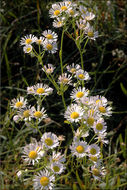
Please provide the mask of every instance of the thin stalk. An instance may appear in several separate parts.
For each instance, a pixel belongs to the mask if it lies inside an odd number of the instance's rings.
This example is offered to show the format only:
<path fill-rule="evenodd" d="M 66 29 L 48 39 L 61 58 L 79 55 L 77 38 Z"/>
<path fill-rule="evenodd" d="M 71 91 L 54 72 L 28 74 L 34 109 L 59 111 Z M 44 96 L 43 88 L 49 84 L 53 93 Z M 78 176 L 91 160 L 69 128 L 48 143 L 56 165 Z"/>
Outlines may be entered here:
<path fill-rule="evenodd" d="M 61 45 L 59 54 L 60 60 L 61 70 L 61 74 L 63 74 L 63 64 L 62 59 L 63 45 L 63 41 L 64 33 L 65 31 L 63 27 L 63 29 L 61 39 Z"/>

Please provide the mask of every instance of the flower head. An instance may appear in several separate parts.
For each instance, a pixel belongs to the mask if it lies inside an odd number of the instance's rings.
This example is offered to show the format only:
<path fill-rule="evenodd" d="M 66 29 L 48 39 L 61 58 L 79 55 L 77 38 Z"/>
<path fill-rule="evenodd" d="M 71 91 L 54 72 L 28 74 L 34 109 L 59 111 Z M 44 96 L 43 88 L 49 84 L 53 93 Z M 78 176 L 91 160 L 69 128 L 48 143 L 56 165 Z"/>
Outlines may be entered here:
<path fill-rule="evenodd" d="M 31 34 L 30 34 L 28 35 L 27 35 L 21 38 L 20 43 L 20 45 L 29 45 L 35 42 L 36 42 L 37 38 L 37 37 Z"/>
<path fill-rule="evenodd" d="M 50 132 L 46 133 L 45 132 L 41 138 L 41 142 L 42 141 L 44 146 L 49 149 L 52 149 L 58 146 L 59 144 L 58 137 L 54 134 Z"/>
<path fill-rule="evenodd" d="M 23 98 L 25 97 L 20 96 L 19 98 L 15 99 L 16 98 L 12 99 L 11 103 L 11 107 L 16 108 L 14 109 L 18 109 L 25 108 L 27 103 L 27 99 Z"/>

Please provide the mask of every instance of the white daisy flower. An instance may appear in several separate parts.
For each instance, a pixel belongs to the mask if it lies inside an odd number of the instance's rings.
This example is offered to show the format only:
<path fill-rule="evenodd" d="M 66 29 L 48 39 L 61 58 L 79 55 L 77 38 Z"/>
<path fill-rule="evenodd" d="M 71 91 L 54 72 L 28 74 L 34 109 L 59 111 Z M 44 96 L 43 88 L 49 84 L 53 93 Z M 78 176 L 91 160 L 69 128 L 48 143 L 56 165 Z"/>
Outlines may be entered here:
<path fill-rule="evenodd" d="M 28 163 L 30 166 L 30 164 L 34 165 L 36 161 L 37 163 L 40 158 L 41 160 L 41 157 L 39 153 L 39 152 L 41 148 L 39 144 L 38 144 L 36 140 L 36 143 L 31 143 L 27 145 L 24 147 L 23 148 L 22 154 L 23 154 L 22 158 L 24 159 L 24 162 Z"/>
<path fill-rule="evenodd" d="M 56 67 L 55 67 L 51 64 L 47 64 L 49 65 L 43 65 L 45 66 L 41 69 L 48 74 L 54 73 L 53 72 Z"/>
<path fill-rule="evenodd" d="M 97 106 L 98 114 L 101 116 L 105 116 L 110 117 L 112 114 L 112 110 L 111 112 L 112 108 L 113 107 L 108 106 L 104 107 L 106 106 L 103 106 L 100 102 Z"/>
<path fill-rule="evenodd" d="M 86 14 L 84 14 L 80 15 L 84 18 L 83 19 L 87 20 L 85 21 L 90 21 L 94 19 L 95 18 L 95 14 L 91 13 L 93 12 L 88 12 L 87 10 Z"/>
<path fill-rule="evenodd" d="M 31 110 L 31 106 L 23 108 L 22 108 L 17 112 L 20 119 L 23 119 L 25 121 L 31 121 L 32 111 Z"/>
<path fill-rule="evenodd" d="M 52 4 L 52 8 L 49 10 L 49 14 L 50 18 L 58 18 L 61 14 L 61 9 L 59 4 Z"/>
<path fill-rule="evenodd" d="M 98 133 L 98 135 L 95 139 L 104 144 L 104 145 L 109 143 L 109 142 L 106 138 L 107 133 L 105 132 L 101 133 Z"/>
<path fill-rule="evenodd" d="M 63 172 L 65 169 L 64 165 L 62 163 L 58 162 L 54 162 L 53 164 L 52 162 L 50 167 L 54 174 L 59 174 L 63 173 Z"/>
<path fill-rule="evenodd" d="M 54 185 L 53 183 L 55 180 L 55 179 L 54 175 L 52 175 L 47 171 L 49 170 L 45 170 L 38 172 L 34 177 L 33 181 L 34 183 L 33 185 L 35 190 L 52 190 Z"/>
<path fill-rule="evenodd" d="M 35 42 L 36 42 L 37 37 L 31 34 L 27 35 L 21 38 L 20 43 L 20 45 L 29 45 Z"/>
<path fill-rule="evenodd" d="M 44 49 L 50 53 L 54 54 L 55 53 L 57 52 L 58 48 L 57 47 L 57 43 L 55 42 L 51 42 L 47 40 L 45 40 L 43 44 Z"/>
<path fill-rule="evenodd" d="M 98 31 L 93 32 L 95 31 L 94 30 L 92 26 L 88 27 L 90 28 L 87 28 L 85 32 L 88 38 L 92 40 L 96 40 L 94 39 L 98 38 Z"/>
<path fill-rule="evenodd" d="M 77 79 L 81 80 L 85 80 L 86 81 L 90 80 L 90 76 L 89 76 L 88 72 L 85 71 L 81 69 L 77 71 L 76 74 Z"/>
<path fill-rule="evenodd" d="M 68 73 L 63 73 L 63 74 L 59 76 L 58 81 L 59 84 L 63 83 L 61 84 L 66 85 L 71 85 L 72 83 L 71 84 L 72 80 L 71 81 L 72 77 L 73 76 L 66 74 Z"/>
<path fill-rule="evenodd" d="M 73 74 L 77 73 L 75 72 L 77 71 L 82 68 L 81 67 L 79 64 L 74 65 L 76 64 L 72 63 L 72 65 L 70 65 L 66 66 L 68 72 L 72 73 Z"/>
<path fill-rule="evenodd" d="M 64 1 L 59 3 L 60 7 L 60 11 L 63 12 L 68 12 L 66 11 L 70 8 L 71 4 L 67 3 L 67 1 Z"/>
<path fill-rule="evenodd" d="M 27 87 L 27 94 L 34 94 L 35 93 L 34 88 L 34 86 L 29 86 L 31 87 Z"/>
<path fill-rule="evenodd" d="M 89 157 L 94 156 L 96 156 L 100 154 L 100 147 L 99 146 L 95 144 L 92 144 L 88 146 L 88 150 L 87 150 L 89 154 Z"/>
<path fill-rule="evenodd" d="M 68 13 L 69 17 L 74 17 L 72 18 L 79 16 L 78 10 L 77 12 L 75 7 L 71 7 L 67 9 L 67 15 Z"/>
<path fill-rule="evenodd" d="M 72 155 L 74 155 L 80 158 L 86 156 L 87 154 L 87 149 L 88 147 L 86 142 L 82 141 L 75 141 L 75 139 L 70 147 Z"/>
<path fill-rule="evenodd" d="M 90 91 L 84 88 L 86 87 L 81 88 L 83 87 L 78 87 L 78 89 L 74 89 L 71 93 L 70 97 L 75 100 L 81 100 L 84 96 L 88 96 L 89 92 Z"/>
<path fill-rule="evenodd" d="M 28 54 L 32 52 L 32 45 L 27 45 L 23 47 L 23 49 L 24 53 L 28 53 Z"/>
<path fill-rule="evenodd" d="M 15 98 L 11 100 L 11 105 L 10 106 L 17 109 L 25 108 L 27 104 L 27 99 L 23 98 L 25 97 L 20 96 L 19 98 L 15 99 Z"/>
<path fill-rule="evenodd" d="M 95 109 L 89 109 L 87 113 L 87 114 L 84 115 L 84 120 L 85 118 L 84 124 L 86 124 L 88 126 L 92 127 L 97 119 L 98 119 L 98 117 L 97 113 Z"/>
<path fill-rule="evenodd" d="M 50 132 L 46 133 L 44 133 L 41 138 L 41 140 L 46 148 L 51 149 L 52 149 L 58 146 L 59 144 L 58 137 L 54 134 Z"/>
<path fill-rule="evenodd" d="M 81 5 L 79 6 L 79 10 L 81 13 L 81 15 L 83 15 L 87 13 L 87 8 Z"/>
<path fill-rule="evenodd" d="M 65 156 L 63 155 L 59 152 L 54 151 L 53 150 L 52 155 L 50 158 L 50 162 L 54 162 L 52 163 L 57 162 L 61 163 L 66 161 Z"/>
<path fill-rule="evenodd" d="M 107 106 L 108 102 L 106 98 L 103 96 L 96 95 L 98 96 L 94 96 L 95 100 L 95 104 L 97 105 L 101 103 L 101 105 L 106 106 Z"/>
<path fill-rule="evenodd" d="M 64 22 L 65 18 L 61 17 L 63 18 L 57 18 L 57 19 L 53 21 L 53 27 L 58 28 L 62 27 L 64 24 Z"/>
<path fill-rule="evenodd" d="M 84 112 L 84 111 L 81 107 L 76 104 L 70 104 L 72 105 L 68 106 L 66 111 L 65 112 L 64 116 L 68 121 L 73 122 L 78 122 L 82 119 Z"/>
<path fill-rule="evenodd" d="M 88 26 L 89 25 L 91 25 L 85 21 L 87 20 L 85 20 L 80 18 L 80 19 L 76 21 L 77 27 L 81 30 L 86 30 Z"/>
<path fill-rule="evenodd" d="M 97 164 L 99 162 L 100 156 L 101 155 L 96 155 L 94 156 L 90 156 L 89 159 L 90 160 L 95 164 Z"/>
<path fill-rule="evenodd" d="M 84 129 L 85 128 L 79 127 L 76 131 L 75 133 L 74 131 L 74 136 L 80 139 L 82 137 L 87 137 L 89 134 L 89 132 Z"/>
<path fill-rule="evenodd" d="M 95 122 L 93 126 L 93 128 L 96 134 L 97 133 L 98 135 L 98 133 L 102 133 L 106 131 L 107 128 L 106 123 L 105 123 L 103 118 L 101 118 Z"/>
<path fill-rule="evenodd" d="M 37 83 L 37 84 L 33 86 L 34 90 L 34 94 L 36 95 L 43 96 L 41 95 L 47 96 L 51 94 L 53 90 L 53 89 L 48 86 L 48 85 L 41 83 Z"/>
<path fill-rule="evenodd" d="M 37 106 L 37 110 L 34 106 L 32 108 L 31 106 L 32 118 L 38 119 L 39 122 L 44 119 L 47 118 L 47 114 L 45 114 L 46 111 L 44 107 L 40 108 L 40 106 Z"/>
<path fill-rule="evenodd" d="M 54 31 L 50 30 L 45 30 L 42 34 L 46 39 L 52 43 L 53 41 L 56 42 L 58 37 L 58 36 Z"/>
<path fill-rule="evenodd" d="M 43 43 L 45 39 L 45 38 L 41 36 L 42 37 L 37 38 L 35 42 L 37 43 L 35 44 L 42 45 L 43 45 Z"/>
<path fill-rule="evenodd" d="M 91 166 L 91 173 L 92 173 L 95 180 L 99 180 L 100 182 L 101 178 L 101 177 L 105 176 L 105 171 L 104 167 L 99 167 L 99 166 L 95 164 L 94 166 Z"/>

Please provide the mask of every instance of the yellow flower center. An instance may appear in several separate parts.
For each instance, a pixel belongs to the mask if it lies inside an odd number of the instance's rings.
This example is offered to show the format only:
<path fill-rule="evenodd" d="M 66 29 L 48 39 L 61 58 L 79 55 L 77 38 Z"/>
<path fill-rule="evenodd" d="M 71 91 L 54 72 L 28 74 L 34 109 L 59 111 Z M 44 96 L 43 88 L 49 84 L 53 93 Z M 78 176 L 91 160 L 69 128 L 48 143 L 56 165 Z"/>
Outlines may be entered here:
<path fill-rule="evenodd" d="M 37 157 L 37 152 L 36 151 L 32 151 L 28 153 L 30 154 L 28 155 L 30 159 L 36 159 Z"/>
<path fill-rule="evenodd" d="M 81 79 L 84 79 L 85 78 L 84 74 L 80 74 L 77 76 Z"/>
<path fill-rule="evenodd" d="M 38 118 L 42 117 L 42 113 L 40 111 L 36 111 L 34 114 L 34 116 Z"/>
<path fill-rule="evenodd" d="M 92 126 L 94 122 L 94 118 L 92 117 L 90 117 L 87 119 L 87 123 L 91 126 Z"/>
<path fill-rule="evenodd" d="M 53 144 L 53 140 L 51 138 L 47 138 L 46 140 L 45 138 L 45 142 L 48 146 L 52 146 Z"/>
<path fill-rule="evenodd" d="M 47 34 L 46 37 L 48 39 L 53 39 L 53 38 L 52 34 Z"/>
<path fill-rule="evenodd" d="M 58 27 L 61 26 L 62 22 L 63 21 L 59 21 L 58 23 L 57 21 L 57 25 Z"/>
<path fill-rule="evenodd" d="M 30 112 L 31 111 L 27 110 L 23 112 L 23 116 L 26 118 L 28 118 L 30 116 Z"/>
<path fill-rule="evenodd" d="M 74 69 L 73 67 L 70 71 L 71 73 L 75 73 L 76 71 L 75 67 Z"/>
<path fill-rule="evenodd" d="M 23 106 L 23 102 L 18 102 L 14 105 L 17 107 L 18 107 L 18 108 Z"/>
<path fill-rule="evenodd" d="M 106 111 L 105 107 L 101 106 L 100 105 L 99 110 L 100 112 L 105 113 Z"/>
<path fill-rule="evenodd" d="M 54 173 L 55 172 L 59 172 L 60 170 L 61 169 L 57 166 L 53 166 Z"/>
<path fill-rule="evenodd" d="M 66 11 L 67 9 L 67 7 L 66 6 L 62 6 L 61 9 L 62 11 Z"/>
<path fill-rule="evenodd" d="M 47 44 L 46 47 L 48 50 L 52 50 L 53 48 L 52 44 Z"/>
<path fill-rule="evenodd" d="M 37 42 L 39 44 L 41 44 L 42 40 L 40 39 L 38 39 Z"/>
<path fill-rule="evenodd" d="M 70 116 L 72 119 L 77 119 L 79 117 L 79 113 L 75 112 L 72 112 Z"/>
<path fill-rule="evenodd" d="M 97 123 L 96 126 L 97 131 L 98 130 L 102 130 L 103 129 L 103 125 L 101 123 Z"/>
<path fill-rule="evenodd" d="M 99 176 L 100 175 L 100 171 L 96 168 L 95 167 L 92 171 L 92 172 L 95 176 Z"/>
<path fill-rule="evenodd" d="M 31 51 L 31 48 L 29 47 L 28 46 L 26 50 L 27 52 Z"/>
<path fill-rule="evenodd" d="M 52 71 L 52 69 L 47 69 L 47 73 L 51 73 Z"/>
<path fill-rule="evenodd" d="M 30 39 L 26 39 L 25 42 L 27 44 L 29 44 L 33 41 Z"/>
<path fill-rule="evenodd" d="M 97 101 L 96 99 L 96 104 L 98 104 L 101 100 L 99 98 Z"/>
<path fill-rule="evenodd" d="M 41 185 L 45 187 L 46 186 L 49 184 L 49 178 L 45 176 L 43 176 L 42 178 L 41 176 L 40 183 Z"/>
<path fill-rule="evenodd" d="M 54 13 L 55 16 L 58 16 L 60 14 L 60 10 L 55 10 Z"/>
<path fill-rule="evenodd" d="M 76 147 L 76 151 L 79 153 L 83 153 L 84 151 L 84 147 L 80 145 Z"/>
<path fill-rule="evenodd" d="M 86 11 L 82 9 L 82 11 L 85 15 L 86 13 Z"/>
<path fill-rule="evenodd" d="M 69 14 L 73 16 L 74 15 L 74 11 L 72 10 L 68 11 L 71 13 Z"/>
<path fill-rule="evenodd" d="M 84 95 L 84 93 L 82 92 L 77 92 L 76 97 L 78 98 L 82 98 Z"/>
<path fill-rule="evenodd" d="M 67 82 L 68 84 L 69 79 L 67 78 L 65 78 L 61 81 L 66 84 Z"/>
<path fill-rule="evenodd" d="M 90 31 L 86 34 L 90 37 L 93 37 L 94 35 L 93 31 Z"/>
<path fill-rule="evenodd" d="M 94 155 L 96 154 L 96 149 L 95 148 L 91 148 L 90 152 L 93 156 Z"/>
<path fill-rule="evenodd" d="M 97 162 L 97 157 L 91 156 L 90 159 L 95 162 Z"/>
<path fill-rule="evenodd" d="M 45 92 L 44 88 L 38 88 L 36 92 L 40 94 L 44 93 Z"/>

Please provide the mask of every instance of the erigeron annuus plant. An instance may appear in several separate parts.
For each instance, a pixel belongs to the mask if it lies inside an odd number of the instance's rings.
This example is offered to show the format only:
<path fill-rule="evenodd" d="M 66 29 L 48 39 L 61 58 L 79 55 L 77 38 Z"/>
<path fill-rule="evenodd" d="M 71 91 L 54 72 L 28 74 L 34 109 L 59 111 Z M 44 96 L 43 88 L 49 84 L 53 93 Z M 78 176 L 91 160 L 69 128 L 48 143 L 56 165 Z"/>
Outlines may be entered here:
<path fill-rule="evenodd" d="M 30 95 L 34 97 L 36 101 L 36 105 L 29 105 L 29 101 L 25 98 L 21 96 L 11 101 L 11 107 L 15 110 L 15 114 L 13 118 L 15 122 L 24 121 L 27 127 L 34 131 L 36 130 L 40 136 L 39 141 L 34 138 L 32 138 L 31 142 L 22 148 L 22 159 L 27 170 L 21 170 L 19 175 L 27 176 L 27 180 L 33 180 L 33 187 L 35 190 L 42 189 L 52 189 L 56 187 L 59 180 L 68 177 L 73 173 L 75 176 L 74 180 L 71 179 L 72 183 L 77 182 L 82 189 L 87 183 L 86 179 L 90 180 L 94 179 L 100 181 L 105 177 L 105 170 L 103 166 L 103 144 L 107 144 L 106 134 L 107 125 L 104 119 L 112 115 L 112 111 L 106 98 L 98 95 L 92 96 L 91 91 L 84 86 L 91 79 L 87 71 L 84 70 L 84 65 L 83 56 L 88 40 L 95 40 L 98 36 L 98 31 L 95 31 L 91 24 L 93 19 L 95 19 L 95 14 L 79 3 L 74 3 L 71 1 L 63 1 L 52 5 L 49 11 L 49 15 L 53 20 L 53 24 L 54 28 L 62 28 L 62 32 L 60 42 L 60 51 L 57 44 L 59 39 L 58 34 L 50 29 L 43 31 L 41 36 L 38 37 L 31 34 L 26 36 L 21 39 L 20 44 L 23 48 L 23 51 L 32 57 L 36 57 L 41 67 L 41 72 L 45 72 L 46 76 L 53 86 L 51 87 L 41 82 L 27 88 L 27 95 Z M 71 144 L 61 148 L 61 142 L 66 139 L 58 136 L 51 132 L 46 132 L 46 129 L 41 128 L 42 122 L 49 117 L 45 107 L 42 105 L 47 96 L 52 96 L 52 92 L 56 90 L 58 95 L 60 95 L 63 103 L 64 109 L 63 115 L 67 124 L 71 128 L 73 135 L 73 139 L 71 140 Z M 64 35 L 65 33 L 74 41 L 80 54 L 81 62 L 77 64 L 73 63 L 70 65 L 63 65 L 63 51 Z M 47 53 L 54 54 L 59 51 L 59 56 L 61 71 L 58 75 L 53 75 L 56 68 L 54 65 L 50 64 L 45 65 L 44 58 Z M 70 105 L 67 105 L 64 95 L 68 89 L 69 85 L 73 88 L 69 98 L 70 100 Z M 81 179 L 86 175 L 85 182 Z M 82 170 L 82 175 L 80 176 L 79 171 Z"/>

